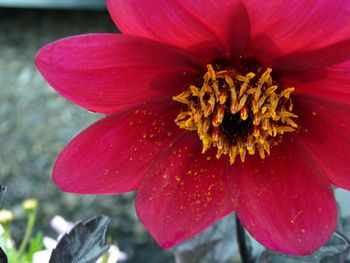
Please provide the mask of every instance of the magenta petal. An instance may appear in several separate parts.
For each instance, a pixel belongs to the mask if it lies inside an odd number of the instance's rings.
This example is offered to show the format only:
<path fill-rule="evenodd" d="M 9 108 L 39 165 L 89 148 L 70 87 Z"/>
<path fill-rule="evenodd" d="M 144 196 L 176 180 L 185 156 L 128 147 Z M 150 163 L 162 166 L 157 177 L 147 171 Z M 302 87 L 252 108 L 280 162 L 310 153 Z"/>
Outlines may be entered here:
<path fill-rule="evenodd" d="M 237 214 L 242 223 L 253 237 L 268 248 L 289 254 L 302 255 L 308 254 L 320 248 L 330 237 L 335 229 L 337 218 L 337 212 L 333 192 L 328 181 L 316 163 L 310 157 L 296 140 L 293 141 L 285 135 L 284 140 L 280 145 L 271 149 L 271 156 L 263 160 L 255 156 L 244 163 L 232 167 L 232 176 L 236 177 L 240 193 Z M 243 164 L 249 170 L 244 174 L 238 174 Z"/>
<path fill-rule="evenodd" d="M 88 34 L 67 38 L 47 45 L 40 49 L 36 57 L 35 62 L 38 68 L 47 81 L 63 96 L 73 102 L 90 110 L 105 113 L 111 113 L 117 110 L 123 105 L 134 104 L 155 97 L 176 95 L 191 83 L 197 74 L 192 57 L 184 52 L 166 45 L 143 39 L 115 34 Z"/>
<path fill-rule="evenodd" d="M 245 0 L 244 2 L 250 17 L 252 40 L 250 45 L 256 57 L 262 62 L 271 65 L 273 61 L 284 56 L 301 52 L 304 56 L 307 52 L 313 53 L 313 61 L 304 60 L 305 65 L 301 65 L 302 61 L 298 61 L 299 66 L 315 68 L 320 61 L 315 55 L 319 55 L 317 51 L 341 43 L 346 50 L 349 50 L 350 31 L 349 28 L 350 2 L 342 0 L 315 0 L 303 1 L 295 0 L 283 1 L 275 0 L 267 1 Z M 333 60 L 338 59 L 338 63 L 345 60 L 349 52 L 337 50 L 335 46 L 324 59 L 332 57 Z M 294 61 L 289 64 L 280 63 L 280 67 L 287 69 L 290 67 L 295 69 L 298 65 L 293 65 Z M 333 61 L 328 61 L 330 65 L 336 63 Z"/>
<path fill-rule="evenodd" d="M 338 64 L 350 59 L 350 39 L 348 40 L 339 42 L 335 44 L 322 48 L 310 51 L 303 51 L 284 56 L 274 61 L 272 67 L 278 70 L 295 71 L 306 70 L 325 67 L 328 66 Z"/>
<path fill-rule="evenodd" d="M 332 101 L 325 98 L 318 98 L 314 96 L 300 96 L 296 101 L 295 99 L 297 112 L 299 116 L 298 121 L 300 128 L 299 134 L 303 144 L 307 149 L 333 184 L 340 187 L 350 190 L 350 169 L 349 165 L 350 155 L 350 140 L 349 136 L 350 132 L 350 103 L 346 104 Z"/>
<path fill-rule="evenodd" d="M 298 72 L 291 72 L 288 74 L 284 74 L 280 81 L 287 84 L 290 86 L 296 87 L 295 93 L 297 94 L 310 95 L 323 98 L 337 102 L 345 103 L 346 104 L 350 104 L 350 60 L 344 63 L 322 69 Z"/>
<path fill-rule="evenodd" d="M 201 55 L 203 63 L 211 62 L 212 59 L 223 58 L 239 55 L 246 45 L 249 39 L 249 20 L 245 9 L 240 0 L 225 1 L 221 0 L 212 0 L 200 1 L 184 0 L 164 1 L 160 0 L 138 1 L 127 0 L 121 3 L 115 0 L 107 0 L 109 11 L 116 24 L 121 31 L 126 34 L 143 37 L 159 41 L 185 49 Z"/>
<path fill-rule="evenodd" d="M 151 165 L 157 157 L 182 131 L 175 125 L 174 120 L 179 110 L 171 103 L 163 101 L 158 101 L 153 103 L 143 104 L 131 109 L 102 119 L 82 132 L 69 143 L 64 149 L 56 162 L 53 172 L 53 178 L 56 184 L 64 191 L 83 194 L 108 194 L 125 192 L 135 190 Z"/>
<path fill-rule="evenodd" d="M 227 187 L 227 161 L 222 158 L 218 161 L 215 157 L 215 154 L 201 154 L 201 146 L 196 134 L 187 133 L 184 137 L 180 138 L 176 143 L 165 152 L 163 156 L 154 166 L 150 173 L 146 176 L 137 193 L 136 206 L 137 212 L 140 219 L 145 226 L 155 238 L 162 248 L 168 248 L 201 232 L 206 228 L 233 210 L 233 200 L 230 198 Z"/>

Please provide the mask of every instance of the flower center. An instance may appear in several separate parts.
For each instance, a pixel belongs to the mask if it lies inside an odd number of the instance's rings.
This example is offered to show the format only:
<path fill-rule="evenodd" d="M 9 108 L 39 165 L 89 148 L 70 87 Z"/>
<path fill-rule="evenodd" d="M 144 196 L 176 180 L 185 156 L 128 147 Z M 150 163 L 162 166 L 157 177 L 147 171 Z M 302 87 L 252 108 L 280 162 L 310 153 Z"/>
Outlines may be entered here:
<path fill-rule="evenodd" d="M 215 69 L 209 64 L 203 78 L 202 87 L 191 85 L 188 89 L 172 99 L 186 105 L 186 109 L 181 111 L 174 122 L 181 128 L 192 131 L 196 131 L 203 145 L 202 154 L 212 147 L 217 147 L 216 158 L 220 158 L 223 154 L 229 156 L 231 166 L 238 155 L 243 163 L 247 153 L 252 156 L 257 152 L 263 160 L 269 154 L 271 146 L 278 144 L 282 135 L 286 132 L 296 131 L 297 125 L 292 119 L 298 116 L 292 113 L 293 107 L 290 94 L 294 91 L 294 87 L 282 88 L 272 79 L 271 74 L 272 70 L 269 68 L 261 74 L 261 70 L 241 75 L 232 68 L 223 70 Z"/>

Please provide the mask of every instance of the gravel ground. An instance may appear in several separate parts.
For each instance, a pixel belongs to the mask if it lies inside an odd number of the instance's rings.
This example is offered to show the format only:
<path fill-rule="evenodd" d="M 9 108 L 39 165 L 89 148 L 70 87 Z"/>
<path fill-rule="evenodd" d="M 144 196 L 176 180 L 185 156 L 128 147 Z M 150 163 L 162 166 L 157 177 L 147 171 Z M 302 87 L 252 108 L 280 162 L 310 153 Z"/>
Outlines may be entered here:
<path fill-rule="evenodd" d="M 40 46 L 66 36 L 90 32 L 117 32 L 107 12 L 49 11 L 35 10 L 0 9 L 0 148 L 0 184 L 8 185 L 8 191 L 3 207 L 14 209 L 17 219 L 13 230 L 18 239 L 22 234 L 24 223 L 24 216 L 18 207 L 24 198 L 35 197 L 40 200 L 41 206 L 38 226 L 52 236 L 55 236 L 49 229 L 49 221 L 55 214 L 60 214 L 73 221 L 88 218 L 98 214 L 104 214 L 113 218 L 108 232 L 118 243 L 122 250 L 126 251 L 130 257 L 129 262 L 173 262 L 172 256 L 159 248 L 137 220 L 133 206 L 134 194 L 129 194 L 118 196 L 81 196 L 63 193 L 57 189 L 51 180 L 51 169 L 56 157 L 65 144 L 77 133 L 101 117 L 88 112 L 68 102 L 53 91 L 40 76 L 33 64 L 33 57 Z"/>

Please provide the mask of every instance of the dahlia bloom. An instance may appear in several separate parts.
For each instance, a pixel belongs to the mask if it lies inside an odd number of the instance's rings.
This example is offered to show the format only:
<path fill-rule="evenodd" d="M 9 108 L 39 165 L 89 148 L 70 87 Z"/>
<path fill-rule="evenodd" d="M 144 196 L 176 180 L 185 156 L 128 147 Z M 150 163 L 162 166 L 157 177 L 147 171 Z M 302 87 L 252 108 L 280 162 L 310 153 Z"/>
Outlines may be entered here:
<path fill-rule="evenodd" d="M 290 254 L 303 255 L 313 252 L 328 240 L 336 226 L 337 214 L 332 185 L 346 189 L 350 189 L 350 141 L 347 136 L 350 132 L 350 88 L 350 2 L 341 0 L 279 1 L 242 0 L 220 1 L 159 0 L 135 1 L 107 0 L 108 10 L 114 22 L 123 34 L 92 34 L 69 37 L 47 45 L 39 50 L 35 62 L 42 75 L 55 90 L 70 101 L 91 111 L 102 113 L 106 116 L 79 134 L 63 149 L 53 169 L 53 181 L 64 191 L 82 194 L 114 194 L 137 190 L 136 210 L 140 220 L 163 248 L 168 248 L 199 233 L 216 221 L 234 211 L 251 235 L 268 248 Z"/>

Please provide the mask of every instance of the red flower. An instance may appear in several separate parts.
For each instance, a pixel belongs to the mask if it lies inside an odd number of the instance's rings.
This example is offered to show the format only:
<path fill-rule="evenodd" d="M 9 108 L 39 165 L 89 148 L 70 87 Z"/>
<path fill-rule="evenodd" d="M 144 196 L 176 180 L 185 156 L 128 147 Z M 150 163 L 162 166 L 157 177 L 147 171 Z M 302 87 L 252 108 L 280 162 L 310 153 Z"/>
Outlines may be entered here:
<path fill-rule="evenodd" d="M 282 1 L 237 0 L 225 1 L 154 0 L 142 1 L 118 1 L 108 0 L 107 4 L 112 18 L 123 34 L 93 34 L 71 37 L 47 45 L 39 50 L 35 63 L 45 78 L 62 96 L 87 109 L 108 115 L 74 138 L 61 153 L 54 167 L 53 180 L 63 191 L 84 194 L 112 194 L 137 190 L 136 208 L 139 218 L 163 248 L 168 248 L 199 233 L 214 222 L 234 211 L 248 231 L 266 247 L 287 253 L 302 255 L 316 250 L 326 242 L 335 228 L 337 215 L 331 184 L 346 189 L 350 189 L 350 141 L 348 137 L 350 130 L 350 30 L 349 26 L 350 6 L 349 1 L 338 0 Z"/>

